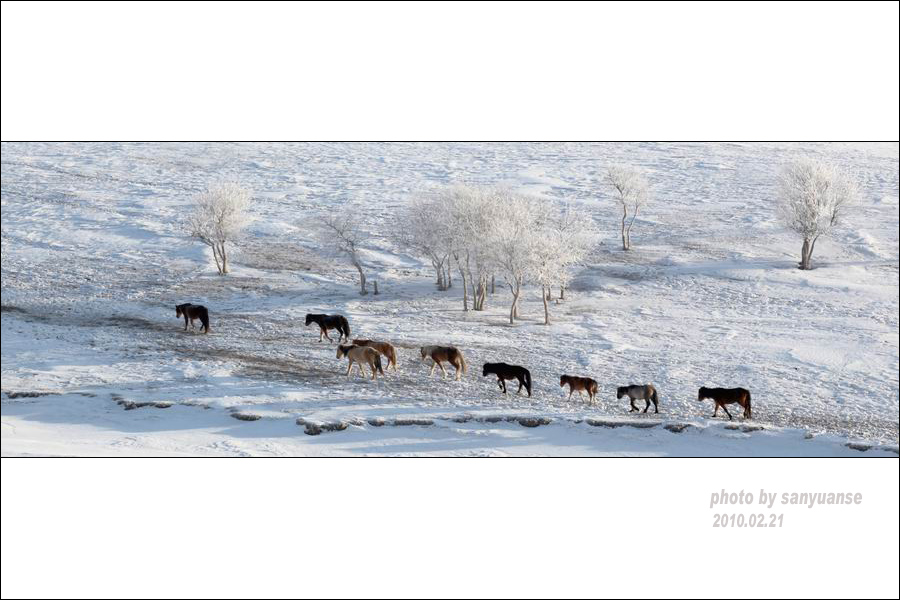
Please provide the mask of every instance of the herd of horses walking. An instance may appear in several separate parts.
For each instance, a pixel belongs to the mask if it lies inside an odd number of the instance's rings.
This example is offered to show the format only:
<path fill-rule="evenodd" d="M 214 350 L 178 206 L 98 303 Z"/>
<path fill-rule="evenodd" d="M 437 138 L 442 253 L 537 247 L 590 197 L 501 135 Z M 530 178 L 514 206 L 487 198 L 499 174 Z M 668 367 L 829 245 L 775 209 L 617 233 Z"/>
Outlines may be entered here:
<path fill-rule="evenodd" d="M 364 365 L 370 370 L 372 379 L 376 380 L 378 374 L 385 375 L 382 358 L 386 358 L 388 367 L 397 372 L 397 350 L 391 343 L 358 338 L 350 341 L 350 327 L 348 319 L 342 315 L 306 314 L 305 326 L 315 323 L 319 326 L 319 343 L 324 339 L 334 342 L 327 332 L 334 329 L 338 334 L 336 359 L 348 358 L 346 376 L 350 375 L 355 363 L 361 376 L 366 376 Z M 715 388 L 699 387 L 697 401 L 713 400 L 715 407 L 713 417 L 717 417 L 720 407 L 731 420 L 733 415 L 727 410 L 727 404 L 738 404 L 743 410 L 743 418 L 752 418 L 750 391 L 743 388 Z M 457 382 L 467 371 L 467 364 L 462 352 L 455 346 L 420 346 L 420 355 L 423 362 L 432 361 L 429 375 L 433 376 L 435 369 L 440 368 L 443 379 L 448 375 L 443 363 L 453 366 Z M 532 394 L 532 380 L 530 371 L 525 367 L 499 362 L 483 364 L 482 376 L 496 375 L 498 386 L 502 393 L 507 394 L 506 382 L 515 380 L 519 383 L 515 394 L 521 394 L 523 387 L 530 398 Z M 629 398 L 631 412 L 637 412 L 641 409 L 635 405 L 635 400 L 645 400 L 645 406 L 642 412 L 647 413 L 652 403 L 654 412 L 658 414 L 659 396 L 653 384 L 618 386 L 616 399 Z M 597 381 L 589 377 L 562 374 L 560 378 L 560 387 L 569 386 L 568 400 L 576 391 L 582 399 L 586 392 L 592 405 L 599 388 Z M 209 312 L 204 306 L 188 303 L 176 305 L 176 317 L 184 317 L 186 331 L 189 325 L 194 329 L 194 321 L 200 319 L 204 334 L 209 332 Z"/>

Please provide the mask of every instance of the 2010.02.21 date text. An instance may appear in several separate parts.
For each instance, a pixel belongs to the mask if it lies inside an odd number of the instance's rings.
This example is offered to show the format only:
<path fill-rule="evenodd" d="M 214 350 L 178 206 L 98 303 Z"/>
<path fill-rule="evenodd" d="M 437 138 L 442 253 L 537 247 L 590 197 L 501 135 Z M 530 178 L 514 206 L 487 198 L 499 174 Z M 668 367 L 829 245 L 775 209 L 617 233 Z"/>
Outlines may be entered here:
<path fill-rule="evenodd" d="M 720 513 L 713 514 L 713 527 L 719 527 L 726 528 L 731 527 L 740 528 L 749 527 L 754 528 L 783 527 L 783 514 L 774 514 L 752 513 L 748 515 L 741 513 L 734 514 Z"/>

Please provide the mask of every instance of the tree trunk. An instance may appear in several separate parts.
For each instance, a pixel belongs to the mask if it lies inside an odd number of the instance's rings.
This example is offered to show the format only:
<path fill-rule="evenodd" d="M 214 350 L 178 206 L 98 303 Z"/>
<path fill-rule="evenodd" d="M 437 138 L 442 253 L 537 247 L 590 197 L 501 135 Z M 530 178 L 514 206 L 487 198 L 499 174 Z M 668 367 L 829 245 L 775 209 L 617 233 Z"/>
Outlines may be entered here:
<path fill-rule="evenodd" d="M 354 257 L 352 260 L 353 264 L 357 269 L 359 274 L 360 282 L 360 295 L 367 295 L 368 293 L 366 285 L 366 277 L 364 273 L 360 263 Z"/>
<path fill-rule="evenodd" d="M 442 265 L 438 264 L 436 260 L 432 260 L 433 267 L 435 268 L 436 274 L 436 283 L 438 290 L 442 291 L 445 289 L 444 278 L 444 273 Z"/>
<path fill-rule="evenodd" d="M 209 245 L 212 249 L 217 270 L 218 274 L 223 274 L 220 262 L 216 245 L 214 243 Z"/>
<path fill-rule="evenodd" d="M 801 250 L 801 260 L 798 267 L 802 270 L 809 270 L 810 248 L 810 242 L 808 238 L 804 238 L 803 244 Z"/>
<path fill-rule="evenodd" d="M 518 299 L 518 297 L 514 290 L 512 285 L 509 286 L 513 294 L 513 298 L 510 310 L 509 320 L 510 324 L 514 324 L 515 320 L 516 312 L 516 306 Z"/>
<path fill-rule="evenodd" d="M 628 240 L 626 232 L 627 207 L 623 207 L 623 214 L 621 226 L 622 244 L 623 242 L 623 250 L 627 251 L 629 249 Z"/>
<path fill-rule="evenodd" d="M 379 293 L 378 289 L 377 280 L 375 280 L 374 282 L 373 280 L 373 285 L 374 289 L 373 293 L 374 295 L 378 295 Z"/>
<path fill-rule="evenodd" d="M 465 270 L 460 269 L 462 280 L 463 299 L 464 311 L 469 311 L 468 296 L 468 284 Z"/>
<path fill-rule="evenodd" d="M 228 260 L 225 248 L 225 244 L 223 241 L 220 246 L 220 252 L 222 263 L 222 274 L 226 274 L 230 272 L 228 264 Z"/>
<path fill-rule="evenodd" d="M 630 233 L 637 215 L 639 209 L 636 206 L 628 225 L 626 231 L 626 242 L 629 250 L 631 245 L 630 240 Z"/>
<path fill-rule="evenodd" d="M 543 285 L 542 287 L 542 294 L 544 309 L 545 316 L 545 320 L 544 324 L 549 326 L 550 322 L 549 309 L 548 298 L 550 295 L 550 286 L 547 286 L 545 294 Z"/>
<path fill-rule="evenodd" d="M 452 288 L 452 282 L 451 267 L 449 263 L 449 257 L 446 260 L 446 266 L 445 281 L 446 289 Z"/>
<path fill-rule="evenodd" d="M 478 288 L 477 293 L 477 305 L 476 310 L 483 311 L 488 291 L 488 286 L 486 276 L 481 276 L 479 280 Z"/>
<path fill-rule="evenodd" d="M 491 277 L 491 290 L 490 292 L 492 296 L 495 292 L 495 277 L 493 274 Z"/>
<path fill-rule="evenodd" d="M 559 299 L 561 300 L 565 300 L 565 286 L 560 285 L 560 294 Z"/>
<path fill-rule="evenodd" d="M 811 259 L 816 241 L 818 236 L 811 240 L 805 237 L 801 251 L 801 261 L 799 267 L 802 270 L 811 270 Z"/>

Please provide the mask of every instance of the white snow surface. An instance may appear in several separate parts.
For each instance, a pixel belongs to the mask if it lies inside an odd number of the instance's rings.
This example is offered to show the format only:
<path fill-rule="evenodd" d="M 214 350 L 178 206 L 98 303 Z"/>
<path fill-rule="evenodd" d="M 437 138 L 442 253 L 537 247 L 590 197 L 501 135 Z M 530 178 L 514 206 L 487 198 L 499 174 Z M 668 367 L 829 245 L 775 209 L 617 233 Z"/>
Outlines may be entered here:
<path fill-rule="evenodd" d="M 372 455 L 897 456 L 898 433 L 898 144 L 676 143 L 208 143 L 3 143 L 2 153 L 2 455 Z M 450 291 L 437 291 L 429 264 L 405 253 L 390 239 L 402 205 L 417 191 L 455 182 L 507 185 L 547 199 L 576 202 L 593 214 L 601 242 L 576 274 L 566 300 L 552 306 L 553 324 L 545 327 L 539 291 L 527 289 L 516 326 L 507 325 L 509 293 L 500 283 L 485 312 L 463 312 L 458 278 Z M 775 174 L 784 161 L 803 155 L 825 158 L 852 170 L 862 182 L 863 199 L 833 238 L 818 241 L 811 272 L 796 269 L 801 243 L 777 223 L 773 202 Z M 193 194 L 218 179 L 237 179 L 254 190 L 253 221 L 233 252 L 233 274 L 219 277 L 205 247 L 186 238 L 180 223 Z M 343 375 L 347 364 L 302 320 L 307 312 L 347 314 L 354 336 L 391 341 L 400 349 L 399 371 L 376 381 Z M 378 281 L 381 295 L 361 297 L 351 265 L 319 247 L 312 232 L 317 216 L 348 203 L 356 206 L 373 238 L 363 251 L 370 278 Z M 602 175 L 611 163 L 631 164 L 646 171 L 654 196 L 635 221 L 630 253 L 619 249 L 617 208 Z M 699 386 L 746 387 L 752 391 L 754 419 L 711 419 L 713 404 L 695 399 Z M 470 369 L 461 382 L 431 377 L 416 348 L 427 344 L 456 345 L 465 352 Z M 535 396 L 501 395 L 493 378 L 481 378 L 481 363 L 518 363 L 532 370 Z M 629 414 L 616 386 L 647 382 L 660 389 L 660 414 Z M 561 373 L 590 376 L 601 382 L 597 405 L 567 399 L 558 384 Z M 183 332 L 173 306 L 183 302 L 205 303 L 212 315 L 212 333 Z"/>

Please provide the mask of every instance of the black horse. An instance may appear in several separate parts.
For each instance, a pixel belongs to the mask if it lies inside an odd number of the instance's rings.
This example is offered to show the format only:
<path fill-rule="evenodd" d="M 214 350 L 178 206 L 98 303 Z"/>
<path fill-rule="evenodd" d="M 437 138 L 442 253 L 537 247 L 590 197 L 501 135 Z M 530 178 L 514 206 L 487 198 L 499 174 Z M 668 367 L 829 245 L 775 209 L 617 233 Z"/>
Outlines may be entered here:
<path fill-rule="evenodd" d="M 194 320 L 199 319 L 202 323 L 201 329 L 205 333 L 209 333 L 209 317 L 207 308 L 205 306 L 188 303 L 176 305 L 176 317 L 184 317 L 185 323 L 185 331 L 187 330 L 189 321 L 192 329 L 194 326 Z"/>
<path fill-rule="evenodd" d="M 347 318 L 341 315 L 307 314 L 305 320 L 306 327 L 314 322 L 320 326 L 320 336 L 319 340 L 321 343 L 323 334 L 331 343 L 332 339 L 328 335 L 328 329 L 335 329 L 339 331 L 340 335 L 338 342 L 345 341 L 349 341 L 350 335 L 350 328 Z"/>
<path fill-rule="evenodd" d="M 494 373 L 498 378 L 498 385 L 504 394 L 507 393 L 505 380 L 517 379 L 520 384 L 516 394 L 520 393 L 523 386 L 526 388 L 529 398 L 532 394 L 532 381 L 530 371 L 524 367 L 502 363 L 485 363 L 483 366 L 483 377 Z"/>

